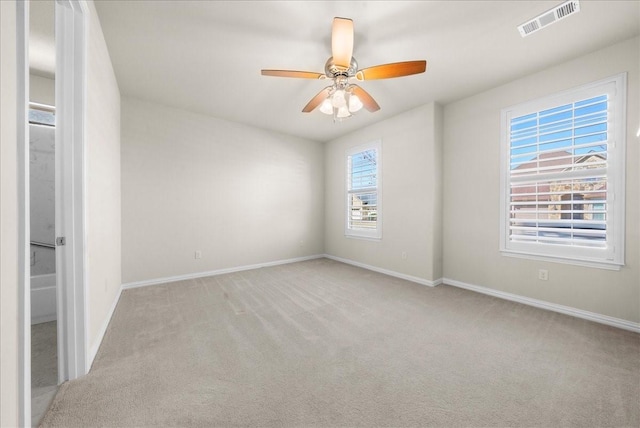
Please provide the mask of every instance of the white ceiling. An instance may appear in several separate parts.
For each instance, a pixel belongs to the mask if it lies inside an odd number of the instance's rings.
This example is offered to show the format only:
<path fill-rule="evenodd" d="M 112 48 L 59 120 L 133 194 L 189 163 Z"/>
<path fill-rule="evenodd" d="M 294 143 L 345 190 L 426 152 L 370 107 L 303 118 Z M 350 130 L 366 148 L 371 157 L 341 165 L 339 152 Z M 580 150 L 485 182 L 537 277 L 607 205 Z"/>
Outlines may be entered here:
<path fill-rule="evenodd" d="M 319 141 L 326 141 L 431 101 L 446 103 L 465 97 L 640 34 L 640 1 L 581 1 L 581 12 L 522 39 L 516 26 L 561 3 L 557 1 L 300 1 L 101 1 L 96 6 L 122 94 L 162 104 Z M 328 83 L 321 81 L 260 76 L 260 69 L 267 68 L 323 72 L 330 53 L 331 22 L 334 16 L 353 18 L 355 30 L 354 55 L 361 68 L 397 61 L 427 59 L 427 73 L 402 78 L 361 82 L 361 86 L 375 98 L 382 108 L 376 114 L 363 111 L 341 123 L 334 124 L 331 118 L 317 111 L 307 114 L 300 113 L 306 103 Z"/>

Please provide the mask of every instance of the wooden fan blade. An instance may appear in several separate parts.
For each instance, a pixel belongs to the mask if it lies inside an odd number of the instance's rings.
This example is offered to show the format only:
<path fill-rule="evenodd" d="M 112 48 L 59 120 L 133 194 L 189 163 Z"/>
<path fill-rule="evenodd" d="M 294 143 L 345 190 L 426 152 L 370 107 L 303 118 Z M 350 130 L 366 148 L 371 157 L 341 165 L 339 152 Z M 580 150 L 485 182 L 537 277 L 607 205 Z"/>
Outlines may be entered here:
<path fill-rule="evenodd" d="M 361 81 L 366 80 L 370 80 L 392 78 L 406 76 L 425 72 L 426 68 L 426 60 L 420 60 L 418 61 L 411 61 L 392 63 L 374 66 L 361 70 L 356 73 L 356 78 Z"/>
<path fill-rule="evenodd" d="M 370 94 L 360 87 L 356 85 L 351 85 L 352 93 L 358 97 L 361 101 L 366 109 L 371 112 L 379 111 L 380 107 Z"/>
<path fill-rule="evenodd" d="M 302 112 L 307 113 L 311 112 L 327 98 L 330 94 L 331 86 L 325 88 L 321 91 L 313 98 L 309 102 L 303 109 Z"/>
<path fill-rule="evenodd" d="M 350 65 L 353 51 L 354 33 L 353 21 L 351 19 L 335 17 L 333 21 L 332 32 L 332 54 L 335 65 L 347 69 Z"/>
<path fill-rule="evenodd" d="M 286 77 L 295 78 L 318 79 L 323 79 L 327 77 L 323 74 L 314 72 L 301 71 L 289 70 L 266 70 L 261 70 L 261 74 L 265 76 Z"/>

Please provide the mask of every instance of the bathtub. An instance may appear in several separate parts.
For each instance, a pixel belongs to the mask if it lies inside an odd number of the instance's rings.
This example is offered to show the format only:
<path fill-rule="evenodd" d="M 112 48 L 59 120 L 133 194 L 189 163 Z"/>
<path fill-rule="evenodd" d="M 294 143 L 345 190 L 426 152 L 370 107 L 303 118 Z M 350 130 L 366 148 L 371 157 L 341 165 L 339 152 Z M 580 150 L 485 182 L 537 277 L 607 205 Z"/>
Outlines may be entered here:
<path fill-rule="evenodd" d="M 57 303 L 56 296 L 56 275 L 54 273 L 50 274 L 36 275 L 31 277 L 31 324 L 37 324 L 56 320 L 56 307 Z"/>

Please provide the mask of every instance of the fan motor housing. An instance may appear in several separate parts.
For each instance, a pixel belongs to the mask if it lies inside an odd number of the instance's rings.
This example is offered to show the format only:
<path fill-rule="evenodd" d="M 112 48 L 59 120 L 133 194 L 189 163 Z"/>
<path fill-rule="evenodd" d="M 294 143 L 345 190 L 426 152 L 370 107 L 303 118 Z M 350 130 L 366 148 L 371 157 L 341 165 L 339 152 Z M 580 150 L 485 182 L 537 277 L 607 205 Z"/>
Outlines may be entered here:
<path fill-rule="evenodd" d="M 325 75 L 330 78 L 335 78 L 339 76 L 350 77 L 354 77 L 358 70 L 358 65 L 356 60 L 352 55 L 349 68 L 345 69 L 344 67 L 339 66 L 335 64 L 332 56 L 328 59 L 325 65 Z"/>

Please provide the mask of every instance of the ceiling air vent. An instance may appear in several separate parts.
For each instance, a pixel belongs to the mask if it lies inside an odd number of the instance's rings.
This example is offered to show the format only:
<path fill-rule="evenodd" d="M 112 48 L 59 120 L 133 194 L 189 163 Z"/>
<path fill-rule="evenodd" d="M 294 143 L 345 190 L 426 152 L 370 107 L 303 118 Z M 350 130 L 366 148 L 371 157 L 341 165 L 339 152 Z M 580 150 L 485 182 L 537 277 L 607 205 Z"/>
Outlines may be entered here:
<path fill-rule="evenodd" d="M 521 36 L 524 37 L 529 35 L 543 28 L 556 22 L 580 11 L 579 0 L 569 0 L 552 9 L 547 11 L 519 26 L 517 26 Z"/>

